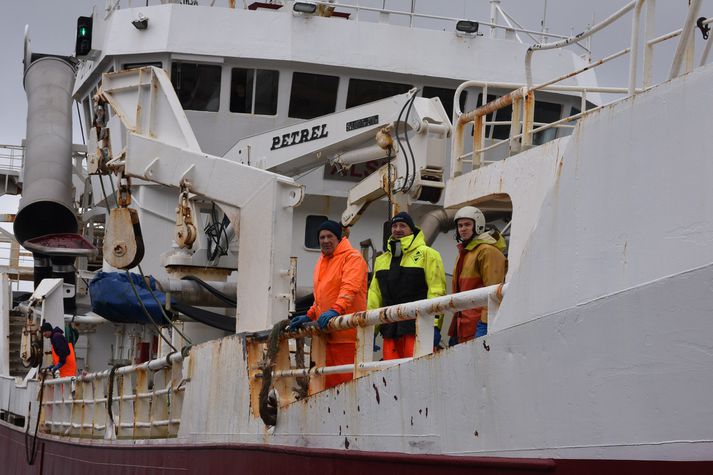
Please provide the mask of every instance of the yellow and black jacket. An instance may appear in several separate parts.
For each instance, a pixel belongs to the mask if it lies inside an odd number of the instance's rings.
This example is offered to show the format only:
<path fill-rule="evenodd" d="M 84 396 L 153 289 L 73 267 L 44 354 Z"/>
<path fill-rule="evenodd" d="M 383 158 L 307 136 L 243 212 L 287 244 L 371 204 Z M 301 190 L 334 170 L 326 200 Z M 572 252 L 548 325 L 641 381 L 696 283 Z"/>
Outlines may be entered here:
<path fill-rule="evenodd" d="M 435 250 L 427 246 L 422 231 L 417 228 L 415 234 L 403 237 L 399 240 L 390 239 L 388 246 L 388 251 L 377 258 L 374 265 L 374 276 L 369 287 L 367 308 L 371 309 L 446 295 L 445 274 L 440 254 Z M 382 325 L 380 330 L 383 338 L 394 338 L 415 333 L 415 321 L 412 320 Z M 435 325 L 440 329 L 442 325 L 443 315 L 437 315 Z"/>

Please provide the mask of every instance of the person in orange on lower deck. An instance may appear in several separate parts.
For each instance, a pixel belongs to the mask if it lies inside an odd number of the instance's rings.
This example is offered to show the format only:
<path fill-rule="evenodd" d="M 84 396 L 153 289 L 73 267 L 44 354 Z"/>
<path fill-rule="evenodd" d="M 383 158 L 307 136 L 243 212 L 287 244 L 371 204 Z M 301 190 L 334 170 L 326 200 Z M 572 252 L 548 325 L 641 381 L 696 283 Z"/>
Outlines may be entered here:
<path fill-rule="evenodd" d="M 317 320 L 321 329 L 326 328 L 330 320 L 336 316 L 366 310 L 368 267 L 361 254 L 353 248 L 348 239 L 342 236 L 341 224 L 328 219 L 319 226 L 319 241 L 322 254 L 314 268 L 314 303 L 305 315 L 293 317 L 289 327 L 289 331 L 295 331 L 311 320 Z M 327 333 L 326 366 L 332 366 L 354 363 L 356 347 L 356 328 Z M 326 389 L 352 379 L 352 373 L 326 375 Z"/>
<path fill-rule="evenodd" d="M 50 339 L 52 352 L 53 365 L 48 368 L 52 373 L 59 370 L 60 377 L 76 376 L 77 371 L 76 360 L 73 345 L 67 341 L 62 330 L 58 327 L 53 328 L 49 322 L 43 322 L 41 329 L 43 337 Z"/>

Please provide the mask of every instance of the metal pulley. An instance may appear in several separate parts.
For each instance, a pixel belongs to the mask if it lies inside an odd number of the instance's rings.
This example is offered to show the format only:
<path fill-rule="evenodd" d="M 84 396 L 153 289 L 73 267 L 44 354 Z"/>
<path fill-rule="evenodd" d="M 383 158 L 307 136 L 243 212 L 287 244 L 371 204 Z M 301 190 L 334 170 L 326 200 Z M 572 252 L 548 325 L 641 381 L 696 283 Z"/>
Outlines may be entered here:
<path fill-rule="evenodd" d="M 131 201 L 128 178 L 121 181 L 117 195 L 118 208 L 112 209 L 109 214 L 107 224 L 107 233 L 104 240 L 103 251 L 104 258 L 111 266 L 121 269 L 131 269 L 140 263 L 144 254 L 144 245 L 137 210 L 128 207 Z"/>
<path fill-rule="evenodd" d="M 42 336 L 39 332 L 40 328 L 38 326 L 32 319 L 28 319 L 26 323 L 23 327 L 20 346 L 20 355 L 23 366 L 27 368 L 41 365 L 43 357 L 43 345 Z"/>
<path fill-rule="evenodd" d="M 179 197 L 179 203 L 176 209 L 176 225 L 175 240 L 180 248 L 191 248 L 197 236 L 197 231 L 192 219 L 192 211 L 188 196 L 188 191 L 182 187 Z"/>

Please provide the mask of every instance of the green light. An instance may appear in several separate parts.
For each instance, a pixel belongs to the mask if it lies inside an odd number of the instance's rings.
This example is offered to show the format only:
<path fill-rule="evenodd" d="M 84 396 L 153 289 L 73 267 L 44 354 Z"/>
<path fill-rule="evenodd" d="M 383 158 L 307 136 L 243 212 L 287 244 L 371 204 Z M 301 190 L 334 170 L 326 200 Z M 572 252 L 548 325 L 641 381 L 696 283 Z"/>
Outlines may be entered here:
<path fill-rule="evenodd" d="M 78 33 L 80 37 L 84 37 L 87 36 L 88 31 L 86 27 L 82 26 L 81 28 L 80 26 Z"/>

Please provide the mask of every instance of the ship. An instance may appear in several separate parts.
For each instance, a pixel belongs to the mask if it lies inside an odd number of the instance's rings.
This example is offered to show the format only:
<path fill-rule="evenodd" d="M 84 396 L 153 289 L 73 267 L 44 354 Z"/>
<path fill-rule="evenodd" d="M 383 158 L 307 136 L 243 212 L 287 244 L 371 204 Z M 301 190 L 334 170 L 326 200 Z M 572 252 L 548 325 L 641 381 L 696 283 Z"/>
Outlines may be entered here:
<path fill-rule="evenodd" d="M 410 473 L 705 473 L 713 468 L 713 413 L 709 410 L 713 364 L 713 212 L 706 136 L 713 127 L 709 28 L 700 0 L 683 5 L 686 20 L 679 30 L 656 36 L 654 0 L 632 0 L 575 36 L 526 29 L 495 0 L 488 20 L 454 18 L 419 10 L 414 0 L 406 10 L 329 1 L 210 2 L 109 2 L 78 18 L 74 56 L 35 53 L 26 36 L 23 81 L 29 102 L 25 146 L 9 149 L 23 164 L 5 168 L 5 193 L 21 193 L 8 265 L 0 273 L 0 451 L 4 473 Z M 504 284 L 336 317 L 324 331 L 313 325 L 287 332 L 286 321 L 309 305 L 314 266 L 321 251 L 314 235 L 325 218 L 340 219 L 371 269 L 388 236 L 385 224 L 398 211 L 408 210 L 449 269 L 457 254 L 452 235 L 456 210 L 476 205 L 507 240 L 508 271 Z M 459 345 L 434 347 L 434 316 L 487 305 L 490 319 L 488 334 Z M 417 332 L 413 358 L 381 360 L 374 325 L 415 319 Z M 62 378 L 42 370 L 52 360 L 39 328 L 44 321 L 63 329 L 74 345 L 79 373 Z M 357 328 L 354 365 L 327 366 L 324 353 L 326 333 L 348 328 Z M 626 44 L 602 58 L 592 58 L 586 41 L 623 21 L 632 28 Z M 623 56 L 629 59 L 628 83 L 623 87 L 599 86 L 596 68 Z M 665 43 L 675 44 L 664 80 L 653 82 L 654 50 Z M 325 375 L 351 373 L 351 381 L 326 389 Z M 74 104 L 81 124 L 82 144 L 72 144 Z M 32 291 L 20 292 L 17 280 L 31 281 Z"/>

